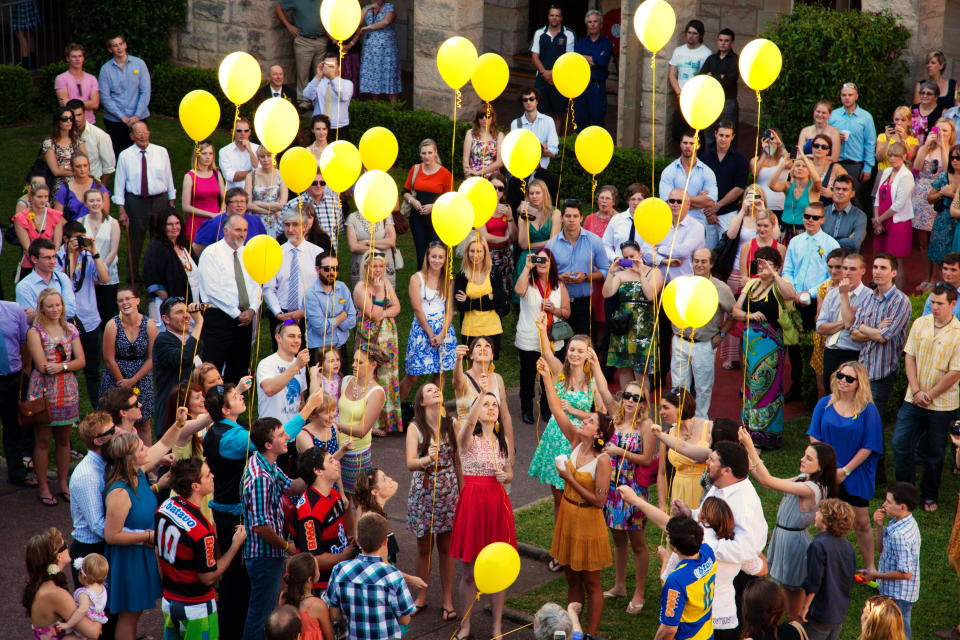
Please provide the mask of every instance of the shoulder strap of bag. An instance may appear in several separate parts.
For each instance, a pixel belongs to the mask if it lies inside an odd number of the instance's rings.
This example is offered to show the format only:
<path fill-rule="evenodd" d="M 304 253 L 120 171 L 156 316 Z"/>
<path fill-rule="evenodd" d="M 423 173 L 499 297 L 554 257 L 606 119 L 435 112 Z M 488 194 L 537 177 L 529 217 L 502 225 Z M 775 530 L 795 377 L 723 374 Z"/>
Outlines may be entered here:
<path fill-rule="evenodd" d="M 791 621 L 789 624 L 795 628 L 801 640 L 809 640 L 809 637 L 805 629 L 802 624 L 796 621 Z"/>
<path fill-rule="evenodd" d="M 416 193 L 416 181 L 420 172 L 421 164 L 417 163 L 414 167 L 413 172 L 413 176 L 411 182 L 411 191 Z"/>
<path fill-rule="evenodd" d="M 476 380 L 472 377 L 468 371 L 464 371 L 464 375 L 470 382 L 477 392 L 482 394 L 483 393 L 482 389 Z"/>

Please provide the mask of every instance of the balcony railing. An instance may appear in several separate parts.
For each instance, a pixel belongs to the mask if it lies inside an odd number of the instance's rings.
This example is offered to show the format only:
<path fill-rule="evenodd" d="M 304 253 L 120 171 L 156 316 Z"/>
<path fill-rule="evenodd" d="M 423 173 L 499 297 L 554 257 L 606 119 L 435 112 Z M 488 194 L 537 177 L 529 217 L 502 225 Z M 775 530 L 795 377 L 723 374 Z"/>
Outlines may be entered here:
<path fill-rule="evenodd" d="M 32 71 L 53 62 L 64 60 L 64 48 L 68 41 L 69 35 L 66 31 L 65 9 L 67 0 L 0 0 L 0 64 L 20 64 Z"/>

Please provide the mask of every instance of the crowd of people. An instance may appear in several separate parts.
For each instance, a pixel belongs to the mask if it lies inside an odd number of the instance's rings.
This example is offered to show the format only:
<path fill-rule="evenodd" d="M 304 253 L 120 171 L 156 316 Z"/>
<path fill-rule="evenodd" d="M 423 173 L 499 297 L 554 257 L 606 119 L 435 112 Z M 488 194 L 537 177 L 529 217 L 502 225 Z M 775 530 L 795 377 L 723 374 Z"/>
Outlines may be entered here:
<path fill-rule="evenodd" d="M 23 255 L 15 277 L 15 301 L 0 301 L 0 393 L 21 401 L 2 405 L 4 449 L 10 483 L 33 488 L 43 508 L 68 504 L 74 527 L 68 536 L 53 527 L 29 539 L 23 602 L 37 638 L 137 638 L 140 615 L 161 605 L 165 638 L 396 639 L 425 607 L 434 566 L 441 582 L 440 619 L 459 622 L 455 640 L 471 639 L 474 561 L 486 544 L 517 544 L 509 486 L 523 472 L 550 488 L 555 521 L 548 568 L 567 578 L 568 608 L 546 604 L 533 623 L 537 638 L 597 633 L 605 606 L 624 597 L 626 614 L 642 614 L 650 564 L 645 526 L 663 528 L 657 638 L 837 638 L 852 602 L 854 576 L 880 589 L 864 606 L 861 639 L 910 638 L 912 608 L 920 592 L 920 530 L 911 512 L 941 507 L 940 478 L 960 399 L 960 244 L 953 239 L 959 212 L 954 81 L 942 77 L 943 53 L 932 53 L 912 107 L 899 107 L 880 136 L 850 82 L 839 88 L 840 108 L 820 100 L 794 148 L 772 127 L 761 132 L 762 152 L 752 162 L 736 149 L 736 95 L 702 144 L 693 131 L 679 131 L 680 156 L 661 173 L 658 194 L 671 208 L 672 226 L 663 241 L 650 245 L 635 232 L 634 209 L 652 194 L 645 184 L 602 185 L 593 202 L 559 198 L 551 161 L 559 149 L 549 68 L 574 39 L 555 6 L 533 42 L 538 87 L 521 92 L 522 113 L 508 127 L 530 129 L 542 143 L 542 160 L 532 176 L 505 175 L 495 110 L 478 110 L 463 145 L 463 173 L 488 178 L 499 196 L 495 215 L 458 247 L 445 247 L 432 227 L 431 206 L 455 184 L 434 140 L 422 140 L 395 214 L 372 226 L 318 174 L 304 193 L 288 191 L 269 152 L 251 140 L 251 123 L 240 117 L 230 145 L 200 144 L 196 166 L 182 177 L 179 203 L 168 150 L 150 141 L 148 68 L 115 36 L 99 79 L 82 72 L 83 47 L 67 47 L 71 67 L 55 86 L 61 104 L 10 224 Z M 276 16 L 296 37 L 298 89 L 293 93 L 276 66 L 261 94 L 305 101 L 309 148 L 317 157 L 332 138 L 350 138 L 348 61 L 327 54 L 305 1 L 281 0 Z M 775 478 L 763 463 L 782 446 L 785 403 L 798 401 L 803 369 L 815 371 L 819 392 L 796 474 Z M 735 74 L 734 32 L 720 30 L 716 55 L 703 45 L 703 24 L 693 19 L 670 63 L 675 91 L 695 73 Z M 697 331 L 672 325 L 658 304 L 665 284 L 682 275 L 702 276 L 717 289 L 718 308 Z M 401 432 L 410 481 L 406 527 L 417 543 L 413 574 L 398 568 L 399 543 L 384 510 L 399 484 L 375 464 Z M 376 1 L 365 9 L 359 83 L 361 94 L 399 94 L 385 63 L 365 85 L 364 67 L 392 32 L 393 5 Z M 740 421 L 710 417 L 716 367 L 744 369 Z M 510 391 L 494 365 L 516 352 L 520 424 L 537 426 L 538 442 L 527 469 L 518 468 L 518 432 Z M 263 233 L 282 242 L 281 268 L 261 287 L 243 260 L 245 243 Z M 923 315 L 912 322 L 903 260 L 917 250 L 928 260 Z M 885 484 L 883 415 L 892 401 L 899 406 L 891 440 L 896 482 Z M 585 38 L 595 70 L 607 60 L 597 12 L 587 12 Z M 754 483 L 783 494 L 771 533 Z M 493 637 L 501 635 L 505 593 L 491 594 Z M 264 322 L 271 354 L 250 362 Z M 415 251 L 404 256 L 397 239 L 409 225 Z M 890 397 L 902 367 L 908 384 L 904 399 Z M 401 313 L 413 318 L 405 341 L 397 326 Z M 601 570 L 615 566 L 614 584 L 601 585 Z M 87 452 L 70 450 L 75 427 Z M 874 236 L 871 260 L 861 250 L 868 233 Z M 960 627 L 937 632 L 941 638 L 960 638 Z M 813 336 L 812 358 L 800 344 L 804 335 Z M 517 313 L 513 336 L 502 319 Z M 883 505 L 869 511 L 878 485 Z M 627 590 L 630 551 L 635 588 Z M 443 397 L 448 372 L 455 397 Z M 106 132 L 94 123 L 102 105 Z M 81 412 L 81 387 L 92 409 Z"/>

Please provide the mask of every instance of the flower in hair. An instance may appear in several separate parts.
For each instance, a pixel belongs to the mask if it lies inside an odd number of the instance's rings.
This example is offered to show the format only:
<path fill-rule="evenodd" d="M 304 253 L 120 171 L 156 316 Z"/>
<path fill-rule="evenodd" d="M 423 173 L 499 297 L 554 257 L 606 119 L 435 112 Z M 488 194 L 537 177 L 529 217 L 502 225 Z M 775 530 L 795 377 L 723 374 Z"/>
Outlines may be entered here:
<path fill-rule="evenodd" d="M 73 567 L 78 571 L 82 571 L 82 566 L 85 556 L 81 556 L 73 559 Z"/>
<path fill-rule="evenodd" d="M 47 574 L 53 576 L 59 574 L 61 571 L 58 565 L 54 564 L 49 564 L 47 567 Z"/>
<path fill-rule="evenodd" d="M 604 444 L 604 440 L 602 437 L 598 437 L 596 440 L 597 443 L 601 446 L 605 445 Z"/>

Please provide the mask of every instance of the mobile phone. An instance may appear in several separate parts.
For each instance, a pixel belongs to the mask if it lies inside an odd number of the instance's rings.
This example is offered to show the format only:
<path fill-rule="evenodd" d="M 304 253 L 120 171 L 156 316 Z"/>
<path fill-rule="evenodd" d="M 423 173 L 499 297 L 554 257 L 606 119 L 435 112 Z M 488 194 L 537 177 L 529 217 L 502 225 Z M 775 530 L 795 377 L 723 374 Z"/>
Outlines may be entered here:
<path fill-rule="evenodd" d="M 773 133 L 771 129 L 768 128 L 763 131 L 762 138 L 764 140 L 772 140 L 774 136 L 773 137 Z"/>
<path fill-rule="evenodd" d="M 620 260 L 619 265 L 623 268 L 630 268 L 634 266 L 634 262 L 630 259 L 624 258 Z"/>
<path fill-rule="evenodd" d="M 896 127 L 895 123 L 891 122 L 886 125 L 887 130 L 893 131 L 897 128 Z"/>
<path fill-rule="evenodd" d="M 960 436 L 960 419 L 952 423 L 949 429 L 951 435 L 956 436 Z"/>
<path fill-rule="evenodd" d="M 930 132 L 931 136 L 933 134 L 939 134 L 939 128 L 936 126 L 935 126 L 931 128 Z"/>

